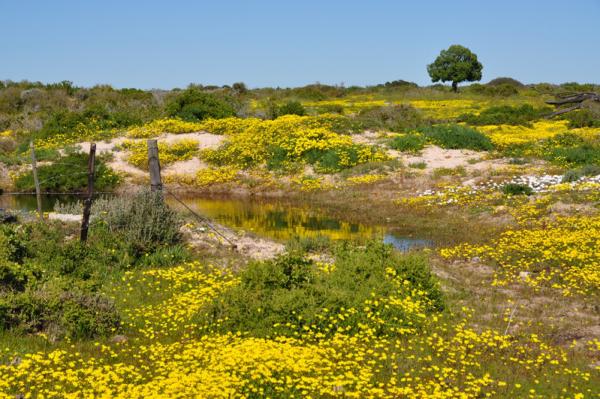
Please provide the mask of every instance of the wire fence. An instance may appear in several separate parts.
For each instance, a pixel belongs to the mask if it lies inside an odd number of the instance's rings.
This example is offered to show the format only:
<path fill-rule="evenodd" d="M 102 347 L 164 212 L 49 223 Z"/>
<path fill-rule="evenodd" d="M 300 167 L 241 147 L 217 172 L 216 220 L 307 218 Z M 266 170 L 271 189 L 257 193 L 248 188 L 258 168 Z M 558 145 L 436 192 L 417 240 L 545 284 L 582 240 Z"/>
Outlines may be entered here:
<path fill-rule="evenodd" d="M 232 238 L 230 238 L 208 218 L 191 209 L 182 199 L 173 192 L 174 190 L 168 189 L 163 185 L 162 190 L 169 195 L 197 220 L 206 226 L 226 242 L 233 248 L 237 247 Z M 38 184 L 42 196 L 81 196 L 82 198 L 88 194 L 85 190 L 65 192 L 63 191 L 44 191 L 44 184 L 57 181 L 57 180 L 70 177 L 77 177 L 90 174 L 88 170 L 80 171 L 75 170 L 69 173 L 61 173 L 39 181 Z M 78 168 L 83 168 L 86 166 L 82 163 L 70 162 L 63 162 L 57 160 L 52 162 L 53 165 L 57 165 Z M 6 192 L 2 195 L 12 195 L 16 196 L 23 195 L 36 195 L 35 191 L 15 191 L 11 192 Z M 111 191 L 94 191 L 91 196 L 96 197 L 103 195 L 118 195 L 118 193 Z M 66 216 L 62 214 L 61 220 L 81 223 L 81 216 L 75 215 L 70 219 Z M 78 228 L 74 228 L 74 226 L 70 226 L 69 230 L 72 230 L 73 234 L 80 233 L 84 228 L 82 223 Z M 31 215 L 32 212 L 19 209 L 17 212 L 26 215 Z M 27 161 L 24 156 L 20 161 Z M 96 178 L 94 173 L 94 179 Z"/>

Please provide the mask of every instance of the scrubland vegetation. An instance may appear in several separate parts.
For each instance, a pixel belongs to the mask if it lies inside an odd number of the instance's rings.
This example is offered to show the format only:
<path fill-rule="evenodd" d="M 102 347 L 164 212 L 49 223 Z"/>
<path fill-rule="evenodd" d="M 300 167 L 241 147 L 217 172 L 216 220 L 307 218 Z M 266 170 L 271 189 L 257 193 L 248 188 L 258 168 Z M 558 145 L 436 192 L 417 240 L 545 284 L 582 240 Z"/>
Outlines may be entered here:
<path fill-rule="evenodd" d="M 33 191 L 33 180 L 29 166 L 29 141 L 35 142 L 43 191 L 84 192 L 87 156 L 77 147 L 92 140 L 105 146 L 97 161 L 96 189 L 126 192 L 148 184 L 146 138 L 158 138 L 166 188 L 199 194 L 282 196 L 358 220 L 428 234 L 436 241 L 433 247 L 402 254 L 377 240 L 346 242 L 311 236 L 290 239 L 284 253 L 270 260 L 250 260 L 223 247 L 197 248 L 184 233 L 194 224 L 166 206 L 161 195 L 142 191 L 134 198 L 122 196 L 96 202 L 88 244 L 78 243 L 78 224 L 32 221 L 0 226 L 0 398 L 121 397 L 455 397 L 592 398 L 600 393 L 600 111 L 598 103 L 585 103 L 583 109 L 550 118 L 553 109 L 544 102 L 562 93 L 598 91 L 598 86 L 572 83 L 526 85 L 506 77 L 483 84 L 419 87 L 411 82 L 395 81 L 371 87 L 347 87 L 316 84 L 292 89 L 193 86 L 170 91 L 76 87 L 68 82 L 49 85 L 27 82 L 0 82 L 0 184 L 4 191 Z"/>

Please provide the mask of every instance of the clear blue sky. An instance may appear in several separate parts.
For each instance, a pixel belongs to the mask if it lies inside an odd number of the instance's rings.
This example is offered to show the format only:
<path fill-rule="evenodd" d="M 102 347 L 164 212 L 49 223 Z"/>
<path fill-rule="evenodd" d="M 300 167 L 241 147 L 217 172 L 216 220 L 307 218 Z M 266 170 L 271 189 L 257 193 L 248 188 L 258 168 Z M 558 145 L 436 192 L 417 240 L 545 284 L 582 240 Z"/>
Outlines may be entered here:
<path fill-rule="evenodd" d="M 222 85 L 244 80 L 250 87 L 275 86 L 288 87 L 317 82 L 332 84 L 363 85 L 401 79 L 429 84 L 426 67 L 442 49 L 452 44 L 462 44 L 474 51 L 484 65 L 483 82 L 499 76 L 510 76 L 525 82 L 560 82 L 571 81 L 600 83 L 600 0 L 409 1 L 340 1 L 312 0 L 280 1 L 223 0 L 201 1 L 26 0 L 20 1 L 0 0 L 0 79 L 52 82 L 66 80 L 87 86 L 105 82 L 116 87 L 161 88 L 184 87 L 190 82 Z"/>

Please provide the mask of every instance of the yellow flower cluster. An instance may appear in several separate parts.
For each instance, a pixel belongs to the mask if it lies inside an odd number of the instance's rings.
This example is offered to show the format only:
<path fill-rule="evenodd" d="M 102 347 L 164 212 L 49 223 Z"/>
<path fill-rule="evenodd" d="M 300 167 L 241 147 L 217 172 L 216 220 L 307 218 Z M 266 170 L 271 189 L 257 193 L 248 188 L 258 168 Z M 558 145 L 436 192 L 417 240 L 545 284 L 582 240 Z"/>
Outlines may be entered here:
<path fill-rule="evenodd" d="M 172 133 L 177 134 L 194 132 L 203 130 L 203 124 L 198 122 L 190 122 L 172 118 L 165 118 L 161 119 L 157 119 L 138 127 L 135 127 L 127 131 L 127 136 L 134 138 L 146 138 L 155 137 L 165 133 Z"/>
<path fill-rule="evenodd" d="M 291 182 L 299 186 L 300 190 L 307 192 L 330 189 L 334 186 L 330 184 L 325 183 L 323 178 L 308 176 L 302 176 L 296 177 L 291 179 Z"/>
<path fill-rule="evenodd" d="M 529 227 L 506 231 L 487 245 L 462 244 L 456 247 L 441 250 L 441 256 L 448 258 L 462 257 L 471 258 L 476 256 L 496 263 L 500 269 L 495 283 L 501 285 L 513 281 L 523 280 L 527 284 L 533 287 L 548 286 L 559 289 L 566 295 L 577 294 L 600 294 L 600 254 L 598 250 L 600 243 L 600 217 L 567 217 L 557 218 L 554 222 L 544 219 L 539 219 L 535 207 L 531 207 L 532 217 L 521 218 L 521 224 L 530 223 Z"/>
<path fill-rule="evenodd" d="M 363 309 L 346 309 L 336 313 L 323 309 L 325 319 L 335 333 L 329 339 L 319 335 L 309 326 L 296 337 L 257 338 L 234 332 L 217 333 L 195 322 L 194 315 L 223 290 L 237 284 L 237 278 L 222 269 L 194 262 L 166 269 L 152 269 L 127 273 L 113 294 L 120 307 L 128 310 L 124 316 L 130 340 L 119 343 L 100 343 L 82 352 L 75 347 L 24 354 L 18 362 L 0 362 L 0 399 L 8 399 L 17 396 L 44 398 L 187 398 L 191 397 L 222 398 L 274 397 L 387 398 L 409 397 L 413 398 L 548 397 L 593 397 L 593 382 L 599 375 L 597 370 L 571 367 L 565 351 L 548 345 L 534 335 L 517 338 L 490 330 L 476 331 L 467 327 L 468 317 L 450 326 L 436 314 L 427 317 L 423 314 L 426 304 L 419 290 L 411 288 L 411 282 L 399 280 L 389 268 L 388 278 L 396 279 L 402 294 L 383 298 L 374 292 Z M 389 306 L 400 306 L 415 325 L 396 335 L 383 336 L 367 326 L 361 326 L 357 334 L 348 334 L 340 326 L 356 312 L 367 312 L 375 325 L 383 320 L 382 312 Z M 152 305 L 135 306 L 135 298 L 141 295 L 152 298 Z M 12 356 L 9 349 L 0 356 Z"/>
<path fill-rule="evenodd" d="M 225 166 L 221 167 L 213 167 L 202 169 L 197 172 L 196 179 L 195 183 L 199 186 L 206 186 L 234 181 L 239 171 L 236 167 L 232 166 Z"/>
<path fill-rule="evenodd" d="M 382 174 L 364 174 L 366 175 L 348 177 L 346 180 L 350 185 L 371 184 L 382 180 L 386 178 L 386 176 Z"/>
<path fill-rule="evenodd" d="M 489 136 L 492 141 L 498 149 L 504 149 L 513 146 L 534 143 L 544 139 L 551 138 L 568 130 L 568 121 L 564 120 L 555 120 L 553 121 L 546 120 L 533 123 L 531 127 L 516 125 L 493 125 L 481 126 L 476 129 Z M 587 129 L 577 129 L 580 134 L 587 134 Z"/>
<path fill-rule="evenodd" d="M 403 104 L 408 104 L 422 111 L 427 116 L 436 119 L 452 119 L 466 113 L 477 113 L 490 103 L 486 101 L 461 99 L 421 100 L 390 100 L 380 99 L 367 95 L 358 95 L 345 97 L 341 99 L 331 99 L 316 101 L 303 102 L 303 106 L 312 108 L 327 107 L 342 107 L 346 113 L 357 113 L 364 109 L 394 105 Z"/>
<path fill-rule="evenodd" d="M 459 100 L 454 99 L 452 100 L 414 100 L 409 102 L 410 105 L 422 111 L 427 116 L 436 119 L 440 119 L 442 120 L 455 118 L 463 114 L 472 113 L 478 113 L 479 110 L 485 108 L 488 102 L 482 101 L 461 99 Z"/>
<path fill-rule="evenodd" d="M 0 131 L 0 137 L 9 137 L 13 135 L 13 131 L 11 130 L 6 130 L 4 131 Z"/>
<path fill-rule="evenodd" d="M 297 162 L 302 161 L 304 156 L 312 151 L 323 151 L 330 150 L 335 151 L 339 159 L 338 163 L 340 167 L 347 167 L 366 162 L 385 159 L 386 155 L 381 151 L 371 147 L 354 143 L 350 136 L 338 134 L 331 130 L 336 123 L 340 123 L 343 117 L 332 115 L 323 115 L 316 117 L 286 115 L 273 120 L 246 119 L 232 118 L 220 120 L 207 121 L 207 130 L 222 133 L 228 136 L 222 146 L 215 150 L 205 150 L 203 154 L 206 160 L 243 167 L 260 165 L 268 161 L 270 157 L 270 151 L 277 149 L 285 153 L 285 162 Z"/>
<path fill-rule="evenodd" d="M 170 143 L 158 142 L 161 166 L 165 166 L 180 161 L 189 160 L 198 154 L 199 141 L 191 139 L 183 139 Z M 127 161 L 131 164 L 142 169 L 147 169 L 148 151 L 146 141 L 126 140 L 118 146 L 120 150 L 128 151 Z"/>
<path fill-rule="evenodd" d="M 93 141 L 108 140 L 120 135 L 119 129 L 114 128 L 105 128 L 99 121 L 93 120 L 89 120 L 86 124 L 80 123 L 71 131 L 67 133 L 55 134 L 52 135 L 43 139 L 36 139 L 35 144 L 36 148 L 63 148 L 67 145 L 88 141 Z"/>
<path fill-rule="evenodd" d="M 376 99 L 372 96 L 361 95 L 363 96 L 349 96 L 342 99 L 332 99 L 316 101 L 303 102 L 303 106 L 312 108 L 341 107 L 346 112 L 355 113 L 365 109 L 390 105 L 390 102 L 382 99 Z"/>

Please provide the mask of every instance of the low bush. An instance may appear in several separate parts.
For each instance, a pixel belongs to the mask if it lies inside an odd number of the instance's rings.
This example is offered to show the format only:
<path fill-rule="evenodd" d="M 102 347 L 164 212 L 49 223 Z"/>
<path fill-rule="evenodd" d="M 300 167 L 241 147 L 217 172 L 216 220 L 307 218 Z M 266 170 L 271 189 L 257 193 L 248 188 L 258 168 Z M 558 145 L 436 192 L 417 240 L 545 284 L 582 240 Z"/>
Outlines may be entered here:
<path fill-rule="evenodd" d="M 519 93 L 518 89 L 514 86 L 509 84 L 502 84 L 491 86 L 479 84 L 474 84 L 469 85 L 465 89 L 465 91 L 476 94 L 481 95 L 497 97 L 508 97 Z"/>
<path fill-rule="evenodd" d="M 395 132 L 403 132 L 410 129 L 414 129 L 431 123 L 424 118 L 421 112 L 415 108 L 409 105 L 393 105 L 391 106 L 379 107 L 362 110 L 354 119 L 365 129 L 376 130 L 385 130 Z"/>
<path fill-rule="evenodd" d="M 176 95 L 166 107 L 167 116 L 180 118 L 187 121 L 194 121 L 203 120 L 209 118 L 223 118 L 236 115 L 235 109 L 231 102 L 214 94 L 206 92 L 197 87 L 191 87 Z"/>
<path fill-rule="evenodd" d="M 568 170 L 563 176 L 562 182 L 573 182 L 578 180 L 586 176 L 595 176 L 600 175 L 600 165 L 586 165 L 579 168 Z"/>
<path fill-rule="evenodd" d="M 87 174 L 88 162 L 88 155 L 81 153 L 72 153 L 56 159 L 52 164 L 42 165 L 38 167 L 38 176 L 42 191 L 51 192 L 81 192 L 87 190 L 88 180 Z M 108 167 L 101 157 L 97 157 L 94 183 L 95 189 L 99 191 L 108 190 L 116 186 L 120 182 L 120 177 Z M 14 181 L 15 188 L 20 191 L 34 192 L 35 188 L 34 180 L 31 170 L 18 176 Z"/>
<path fill-rule="evenodd" d="M 446 149 L 467 149 L 481 151 L 491 151 L 494 147 L 491 141 L 487 136 L 472 128 L 455 124 L 447 125 L 436 125 L 429 127 L 420 130 L 423 135 L 432 143 Z"/>
<path fill-rule="evenodd" d="M 471 125 L 499 125 L 503 124 L 514 125 L 524 125 L 529 126 L 531 122 L 541 118 L 551 113 L 551 109 L 547 107 L 539 108 L 535 108 L 527 103 L 518 107 L 515 107 L 506 105 L 487 108 L 477 115 L 473 114 L 467 114 L 459 116 L 458 121 L 467 123 Z"/>
<path fill-rule="evenodd" d="M 401 334 L 418 329 L 423 322 L 426 314 L 443 309 L 444 305 L 439 287 L 424 258 L 416 255 L 400 255 L 392 251 L 391 247 L 378 242 L 369 242 L 366 247 L 357 247 L 346 243 L 335 250 L 335 262 L 331 265 L 315 263 L 296 254 L 284 255 L 274 260 L 252 263 L 240 273 L 240 283 L 217 297 L 200 316 L 206 318 L 225 331 L 243 331 L 261 337 L 280 335 L 293 336 L 301 332 L 312 331 L 318 336 L 331 336 L 339 330 L 352 334 L 368 328 L 374 335 Z M 372 301 L 375 292 L 380 299 Z"/>
<path fill-rule="evenodd" d="M 0 295 L 0 330 L 10 330 L 16 333 L 27 334 L 43 331 L 54 339 L 66 338 L 73 339 L 83 339 L 104 336 L 114 333 L 120 324 L 120 318 L 112 301 L 100 294 L 86 293 L 64 289 L 60 290 L 54 290 L 44 287 L 43 289 Z"/>
<path fill-rule="evenodd" d="M 531 187 L 525 184 L 513 183 L 509 183 L 502 186 L 501 190 L 504 194 L 509 195 L 530 195 L 534 192 L 533 191 Z"/>
<path fill-rule="evenodd" d="M 133 256 L 138 257 L 153 252 L 162 247 L 179 243 L 181 237 L 180 233 L 181 221 L 177 213 L 167 206 L 161 193 L 148 190 L 143 190 L 132 196 L 118 196 L 105 201 L 103 208 L 98 207 L 99 217 L 99 223 L 106 225 L 110 232 L 120 237 L 126 243 Z"/>
<path fill-rule="evenodd" d="M 489 86 L 494 86 L 507 85 L 519 88 L 524 87 L 524 84 L 517 80 L 513 78 L 507 77 L 500 77 L 493 79 L 486 84 Z"/>
<path fill-rule="evenodd" d="M 302 116 L 306 115 L 306 110 L 300 102 L 296 101 L 288 101 L 288 102 L 278 107 L 277 112 L 277 116 L 288 115 L 295 115 Z"/>
<path fill-rule="evenodd" d="M 541 142 L 539 150 L 540 156 L 551 162 L 562 166 L 573 167 L 581 167 L 587 165 L 600 165 L 600 141 L 587 139 L 572 133 L 563 133 Z"/>
<path fill-rule="evenodd" d="M 599 127 L 600 127 L 600 112 L 587 109 L 582 109 L 577 111 L 568 113 L 563 116 L 569 121 L 569 128 Z"/>
<path fill-rule="evenodd" d="M 426 143 L 426 139 L 423 135 L 411 133 L 394 136 L 390 141 L 389 146 L 393 149 L 404 152 L 417 153 L 423 149 Z"/>

